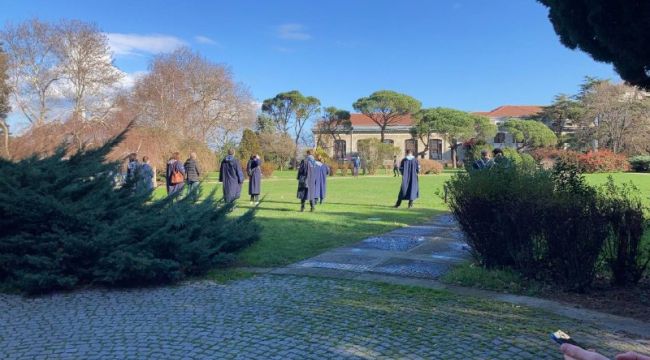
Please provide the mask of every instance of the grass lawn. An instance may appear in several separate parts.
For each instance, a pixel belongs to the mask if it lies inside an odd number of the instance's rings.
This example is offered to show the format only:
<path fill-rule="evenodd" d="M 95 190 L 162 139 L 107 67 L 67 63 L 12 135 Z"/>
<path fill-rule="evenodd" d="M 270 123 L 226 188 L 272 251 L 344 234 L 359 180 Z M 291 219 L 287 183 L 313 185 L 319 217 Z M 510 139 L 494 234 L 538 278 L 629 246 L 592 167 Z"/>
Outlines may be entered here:
<path fill-rule="evenodd" d="M 257 218 L 263 228 L 260 241 L 256 243 L 239 255 L 239 265 L 244 266 L 269 267 L 289 264 L 318 254 L 328 249 L 353 243 L 369 236 L 383 233 L 395 228 L 426 221 L 435 215 L 445 212 L 447 208 L 436 192 L 440 191 L 445 180 L 451 176 L 455 171 L 447 171 L 438 175 L 420 176 L 420 196 L 413 209 L 407 209 L 404 204 L 399 210 L 393 208 L 401 179 L 385 175 L 352 177 L 348 176 L 337 176 L 328 178 L 328 194 L 325 204 L 318 206 L 315 213 L 299 212 L 299 202 L 296 198 L 297 183 L 294 171 L 276 171 L 272 178 L 263 180 L 262 186 L 263 200 L 259 207 Z M 612 174 L 617 182 L 632 182 L 640 189 L 650 207 L 650 175 L 629 173 Z M 221 190 L 215 174 L 211 174 L 202 185 L 203 191 L 210 191 L 216 188 L 218 196 Z M 245 182 L 236 215 L 250 208 L 247 195 L 247 184 Z M 594 184 L 603 184 L 607 179 L 608 174 L 593 174 L 587 176 L 588 181 Z M 164 188 L 158 188 L 156 196 L 164 196 Z M 644 237 L 650 245 L 650 232 Z"/>
<path fill-rule="evenodd" d="M 391 176 L 329 177 L 328 182 L 328 194 L 324 204 L 318 206 L 315 212 L 299 212 L 300 203 L 296 196 L 297 182 L 294 171 L 277 171 L 272 178 L 263 180 L 261 202 L 256 217 L 262 228 L 261 240 L 239 255 L 240 266 L 270 267 L 289 264 L 318 254 L 328 249 L 356 242 L 366 237 L 383 233 L 395 228 L 426 221 L 435 215 L 445 212 L 446 208 L 442 200 L 436 193 L 452 174 L 448 172 L 437 175 L 420 176 L 420 196 L 413 209 L 407 209 L 405 204 L 399 209 L 392 208 L 395 202 L 401 180 Z M 247 183 L 245 183 L 235 214 L 241 213 L 250 208 L 247 193 Z M 212 173 L 202 185 L 202 191 L 210 191 L 216 188 L 220 197 L 220 184 L 216 183 L 216 178 Z M 164 188 L 158 188 L 156 196 L 164 196 Z"/>

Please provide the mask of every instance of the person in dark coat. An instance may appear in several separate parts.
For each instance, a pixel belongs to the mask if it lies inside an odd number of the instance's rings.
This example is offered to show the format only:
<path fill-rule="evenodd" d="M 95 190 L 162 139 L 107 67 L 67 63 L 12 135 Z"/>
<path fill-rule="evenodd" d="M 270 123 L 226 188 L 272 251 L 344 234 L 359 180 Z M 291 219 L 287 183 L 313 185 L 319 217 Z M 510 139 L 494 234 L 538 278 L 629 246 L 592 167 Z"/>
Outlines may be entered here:
<path fill-rule="evenodd" d="M 297 198 L 301 200 L 301 212 L 304 211 L 306 201 L 309 201 L 310 207 L 310 211 L 314 211 L 316 192 L 316 180 L 317 176 L 316 169 L 315 160 L 311 150 L 308 150 L 306 158 L 301 161 L 297 175 L 298 185 Z"/>
<path fill-rule="evenodd" d="M 221 162 L 219 177 L 219 182 L 223 182 L 223 196 L 226 202 L 233 202 L 240 197 L 244 176 L 239 161 L 234 156 L 234 149 L 229 149 L 228 154 Z"/>
<path fill-rule="evenodd" d="M 315 201 L 322 204 L 324 199 L 325 199 L 327 187 L 327 177 L 329 176 L 330 172 L 328 165 L 322 162 L 322 157 L 317 154 L 315 163 L 317 175 L 316 182 Z"/>
<path fill-rule="evenodd" d="M 359 155 L 355 155 L 352 159 L 353 171 L 353 175 L 355 178 L 358 177 L 359 173 L 359 169 L 361 165 L 361 159 Z"/>
<path fill-rule="evenodd" d="M 187 179 L 186 179 L 188 190 L 188 194 L 194 191 L 198 191 L 200 182 L 201 171 L 199 165 L 197 161 L 197 154 L 194 152 L 192 152 L 189 157 L 186 161 L 184 165 Z"/>
<path fill-rule="evenodd" d="M 394 177 L 395 177 L 399 176 L 400 172 L 399 171 L 399 167 L 397 157 L 397 155 L 395 155 L 393 161 L 393 171 Z"/>
<path fill-rule="evenodd" d="M 126 176 L 126 181 L 132 181 L 136 180 L 136 177 L 139 170 L 140 165 L 137 158 L 137 154 L 135 153 L 130 153 L 128 159 L 127 169 Z"/>
<path fill-rule="evenodd" d="M 142 163 L 140 167 L 141 181 L 144 191 L 153 191 L 154 187 L 153 182 L 155 174 L 153 169 L 149 163 L 149 159 L 147 155 L 142 158 Z"/>
<path fill-rule="evenodd" d="M 401 204 L 402 200 L 408 200 L 408 207 L 413 208 L 413 201 L 419 197 L 419 189 L 418 174 L 420 170 L 419 164 L 417 160 L 413 155 L 411 150 L 407 150 L 405 158 L 400 162 L 400 171 L 402 175 L 402 182 L 395 207 L 398 208 Z"/>
<path fill-rule="evenodd" d="M 259 156 L 255 153 L 249 160 L 247 164 L 247 174 L 249 177 L 249 184 L 248 191 L 250 196 L 250 200 L 251 204 L 255 203 L 255 205 L 259 205 L 259 196 L 261 192 L 261 181 L 262 177 L 261 166 L 261 160 Z"/>
<path fill-rule="evenodd" d="M 183 164 L 179 161 L 180 156 L 178 152 L 175 152 L 167 163 L 166 174 L 167 191 L 168 195 L 172 195 L 179 191 L 183 189 L 185 182 L 185 170 Z"/>

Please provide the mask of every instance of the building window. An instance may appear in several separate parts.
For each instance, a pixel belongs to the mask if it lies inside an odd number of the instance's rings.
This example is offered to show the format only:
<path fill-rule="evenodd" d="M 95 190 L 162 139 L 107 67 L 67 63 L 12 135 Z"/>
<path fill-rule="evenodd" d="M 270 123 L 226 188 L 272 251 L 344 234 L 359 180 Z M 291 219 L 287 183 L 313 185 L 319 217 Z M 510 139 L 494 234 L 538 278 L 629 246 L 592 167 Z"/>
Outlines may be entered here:
<path fill-rule="evenodd" d="M 334 145 L 334 153 L 335 159 L 340 160 L 344 159 L 346 155 L 346 141 L 344 140 L 335 140 Z"/>
<path fill-rule="evenodd" d="M 430 140 L 429 141 L 429 158 L 435 160 L 442 160 L 443 151 L 442 150 L 442 140 L 440 139 L 432 139 Z"/>
<path fill-rule="evenodd" d="M 385 139 L 384 138 L 383 143 L 386 144 L 394 145 L 394 140 L 390 139 Z"/>
<path fill-rule="evenodd" d="M 418 151 L 417 150 L 417 140 L 413 139 L 408 139 L 406 140 L 405 141 L 405 152 L 409 150 L 411 150 L 413 155 L 417 155 Z"/>
<path fill-rule="evenodd" d="M 506 133 L 504 132 L 498 132 L 495 137 L 494 139 L 494 143 L 497 144 L 505 143 Z"/>

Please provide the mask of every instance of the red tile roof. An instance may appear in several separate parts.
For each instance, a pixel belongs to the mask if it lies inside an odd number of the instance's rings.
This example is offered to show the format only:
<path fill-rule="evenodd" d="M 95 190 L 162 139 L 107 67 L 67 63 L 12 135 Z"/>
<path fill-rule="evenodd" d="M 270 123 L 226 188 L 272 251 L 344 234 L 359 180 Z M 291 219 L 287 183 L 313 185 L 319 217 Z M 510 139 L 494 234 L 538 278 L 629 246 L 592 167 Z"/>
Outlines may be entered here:
<path fill-rule="evenodd" d="M 363 114 L 357 113 L 351 113 L 350 119 L 352 126 L 377 126 L 377 124 L 369 117 Z M 402 116 L 399 116 L 390 122 L 389 126 L 409 126 L 413 125 L 413 121 L 410 115 L 406 115 Z"/>
<path fill-rule="evenodd" d="M 510 117 L 530 117 L 535 115 L 543 111 L 543 106 L 530 105 L 522 106 L 504 105 L 506 106 L 501 106 L 489 112 L 475 112 L 474 114 L 482 115 L 495 118 Z"/>

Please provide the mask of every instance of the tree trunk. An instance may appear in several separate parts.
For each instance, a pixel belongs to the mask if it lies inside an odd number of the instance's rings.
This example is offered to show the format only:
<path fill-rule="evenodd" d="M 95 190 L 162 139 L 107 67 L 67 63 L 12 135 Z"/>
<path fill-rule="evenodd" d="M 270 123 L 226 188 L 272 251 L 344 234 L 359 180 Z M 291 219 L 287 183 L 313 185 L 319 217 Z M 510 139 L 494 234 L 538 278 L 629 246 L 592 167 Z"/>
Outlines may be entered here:
<path fill-rule="evenodd" d="M 381 128 L 380 135 L 380 142 L 383 143 L 385 138 L 385 132 L 386 126 L 382 126 Z"/>
<path fill-rule="evenodd" d="M 5 120 L 4 120 L 0 122 L 0 125 L 2 128 L 3 133 L 4 137 L 4 142 L 3 147 L 4 145 L 4 151 L 7 158 L 8 159 L 10 158 L 9 145 L 9 129 L 7 124 Z"/>

